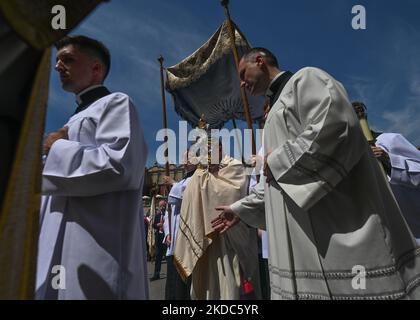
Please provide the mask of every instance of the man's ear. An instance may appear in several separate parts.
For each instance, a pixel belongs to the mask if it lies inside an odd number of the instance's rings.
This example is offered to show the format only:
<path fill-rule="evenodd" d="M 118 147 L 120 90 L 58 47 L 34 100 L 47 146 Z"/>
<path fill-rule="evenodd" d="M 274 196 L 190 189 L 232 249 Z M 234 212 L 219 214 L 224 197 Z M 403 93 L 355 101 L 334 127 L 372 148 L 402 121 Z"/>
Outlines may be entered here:
<path fill-rule="evenodd" d="M 101 78 L 105 77 L 104 76 L 104 67 L 102 63 L 98 60 L 95 60 L 94 62 L 93 69 L 93 73 L 97 76 Z"/>
<path fill-rule="evenodd" d="M 255 59 L 255 63 L 256 62 L 258 66 L 261 66 L 265 64 L 265 60 L 264 60 L 263 56 L 259 55 L 257 55 Z"/>

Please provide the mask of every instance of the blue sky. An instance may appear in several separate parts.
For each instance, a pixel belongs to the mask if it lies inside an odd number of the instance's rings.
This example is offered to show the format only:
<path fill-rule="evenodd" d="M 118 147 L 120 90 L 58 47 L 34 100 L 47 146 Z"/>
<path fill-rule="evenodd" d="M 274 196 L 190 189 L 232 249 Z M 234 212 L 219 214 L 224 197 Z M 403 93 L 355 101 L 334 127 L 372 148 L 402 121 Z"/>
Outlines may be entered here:
<path fill-rule="evenodd" d="M 325 70 L 343 83 L 352 101 L 357 100 L 364 101 L 368 107 L 369 121 L 372 129 L 385 132 L 398 132 L 403 134 L 414 144 L 420 146 L 420 20 L 418 16 L 420 9 L 420 1 L 416 0 L 258 0 L 230 0 L 231 15 L 252 46 L 268 47 L 277 56 L 282 69 L 294 72 L 305 66 L 315 66 Z M 172 66 L 199 48 L 216 30 L 225 19 L 224 12 L 219 0 L 112 0 L 98 6 L 72 33 L 93 37 L 105 43 L 111 51 L 112 57 L 111 71 L 105 83 L 111 91 L 121 91 L 130 95 L 137 107 L 149 147 L 148 165 L 154 164 L 156 148 L 162 143 L 155 141 L 157 131 L 162 127 L 159 65 L 157 59 L 161 53 L 165 58 L 165 66 Z M 64 125 L 75 109 L 74 95 L 62 91 L 56 72 L 52 69 L 46 131 L 55 131 Z M 354 30 L 351 25 L 353 16 L 351 10 L 354 5 L 364 5 L 367 13 L 367 30 Z M 180 117 L 175 113 L 171 96 L 167 94 L 168 127 L 177 130 Z"/>

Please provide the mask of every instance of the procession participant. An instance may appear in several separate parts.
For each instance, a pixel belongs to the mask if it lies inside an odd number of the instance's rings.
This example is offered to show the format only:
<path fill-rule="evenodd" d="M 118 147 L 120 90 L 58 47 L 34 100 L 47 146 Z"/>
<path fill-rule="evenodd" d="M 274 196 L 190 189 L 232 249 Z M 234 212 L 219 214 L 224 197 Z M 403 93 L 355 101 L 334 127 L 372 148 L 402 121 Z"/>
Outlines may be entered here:
<path fill-rule="evenodd" d="M 363 134 L 346 92 L 342 85 L 327 73 L 317 68 L 304 68 L 293 75 L 280 70 L 275 56 L 266 48 L 254 48 L 242 57 L 239 66 L 241 84 L 253 95 L 266 95 L 270 97 L 272 106 L 266 121 L 264 135 L 265 159 L 264 168 L 266 179 L 264 194 L 265 216 L 254 206 L 246 207 L 234 205 L 221 207 L 222 213 L 213 222 L 213 227 L 220 232 L 234 230 L 233 226 L 241 219 L 249 224 L 266 227 L 268 236 L 271 295 L 272 299 L 420 299 L 420 252 Z M 362 270 L 365 286 L 357 285 L 357 270 Z"/>
<path fill-rule="evenodd" d="M 155 257 L 154 271 L 153 276 L 149 279 L 152 281 L 160 279 L 161 263 L 166 250 L 166 245 L 164 242 L 165 233 L 164 235 L 164 219 L 166 207 L 166 202 L 163 200 L 159 201 L 157 212 L 154 217 L 154 220 L 152 226 L 154 230 L 155 238 L 155 248 L 156 252 Z"/>
<path fill-rule="evenodd" d="M 144 172 L 147 156 L 147 149 L 135 106 L 127 95 L 121 92 L 110 93 L 103 83 L 110 69 L 110 54 L 106 47 L 98 41 L 84 36 L 63 37 L 57 44 L 56 70 L 59 74 L 64 90 L 75 94 L 78 105 L 75 113 L 60 131 L 48 135 L 44 145 L 45 163 L 42 174 L 42 191 L 44 195 L 42 201 L 36 288 L 36 299 L 148 299 L 148 289 L 142 204 L 138 200 L 143 188 Z"/>
<path fill-rule="evenodd" d="M 166 260 L 167 262 L 167 277 L 165 287 L 165 300 L 186 300 L 190 299 L 189 288 L 190 277 L 185 283 L 176 270 L 173 260 L 173 258 L 177 236 L 179 231 L 179 222 L 180 212 L 184 191 L 196 169 L 197 166 L 188 161 L 187 156 L 188 151 L 185 156 L 184 163 L 185 175 L 183 179 L 178 182 L 174 182 L 170 177 L 164 177 L 164 182 L 167 184 L 171 184 L 172 186 L 168 199 L 168 205 L 171 205 L 171 230 L 169 230 L 168 209 L 166 212 L 164 222 L 165 242 L 167 246 Z"/>
<path fill-rule="evenodd" d="M 238 227 L 222 235 L 215 233 L 211 226 L 211 222 L 218 214 L 214 208 L 218 203 L 226 204 L 231 203 L 244 197 L 247 193 L 248 177 L 242 162 L 223 154 L 222 147 L 219 141 L 213 141 L 211 146 L 213 155 L 218 158 L 216 164 L 205 167 L 198 167 L 185 189 L 181 209 L 178 235 L 175 248 L 174 261 L 181 276 L 185 281 L 191 275 L 191 299 L 208 300 L 235 300 L 252 297 L 256 299 L 260 298 L 260 292 L 257 245 L 257 231 L 243 223 L 239 223 Z M 207 151 L 203 153 L 207 155 Z"/>

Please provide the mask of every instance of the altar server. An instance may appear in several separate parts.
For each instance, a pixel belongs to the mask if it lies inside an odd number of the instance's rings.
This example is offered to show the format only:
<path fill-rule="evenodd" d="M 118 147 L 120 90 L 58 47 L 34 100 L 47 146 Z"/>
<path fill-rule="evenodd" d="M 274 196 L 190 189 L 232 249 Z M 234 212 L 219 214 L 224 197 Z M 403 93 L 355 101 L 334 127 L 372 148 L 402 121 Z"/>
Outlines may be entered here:
<path fill-rule="evenodd" d="M 147 153 L 147 149 L 137 113 L 131 99 L 122 92 L 112 93 L 102 84 L 110 69 L 110 54 L 101 42 L 82 36 L 65 37 L 57 43 L 57 53 L 55 69 L 59 73 L 63 89 L 75 94 L 78 106 L 74 114 L 60 131 L 48 135 L 44 145 L 45 161 L 42 178 L 41 230 L 39 240 L 36 293 L 37 299 L 148 299 L 148 289 L 145 241 L 141 197 Z"/>
<path fill-rule="evenodd" d="M 382 133 L 377 137 L 376 146 L 372 148 L 376 157 L 383 161 L 387 161 L 390 169 L 387 173 L 391 187 L 402 212 L 411 230 L 420 245 L 420 155 L 420 151 L 403 136 L 395 133 Z"/>

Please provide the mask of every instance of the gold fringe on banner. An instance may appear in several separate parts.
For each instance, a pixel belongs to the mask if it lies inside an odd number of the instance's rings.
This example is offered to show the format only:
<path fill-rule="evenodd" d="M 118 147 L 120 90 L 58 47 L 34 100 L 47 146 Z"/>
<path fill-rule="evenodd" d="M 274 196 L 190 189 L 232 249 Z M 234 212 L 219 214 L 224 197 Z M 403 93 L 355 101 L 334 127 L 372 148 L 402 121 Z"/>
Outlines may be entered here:
<path fill-rule="evenodd" d="M 12 170 L 0 217 L 0 299 L 33 299 L 35 290 L 35 275 L 40 203 L 41 193 L 41 150 L 45 120 L 48 96 L 50 69 L 51 49 L 46 49 L 39 64 L 27 108 Z"/>
<path fill-rule="evenodd" d="M 55 42 L 63 37 L 83 20 L 99 3 L 104 2 L 104 0 L 85 0 L 81 1 L 67 0 L 39 0 L 35 1 L 19 0 L 0 0 L 0 9 L 9 25 L 14 29 L 17 34 L 35 49 L 42 50 L 48 47 Z M 50 24 L 55 15 L 51 12 L 54 5 L 61 5 L 65 8 L 66 16 L 66 29 L 54 30 Z"/>

